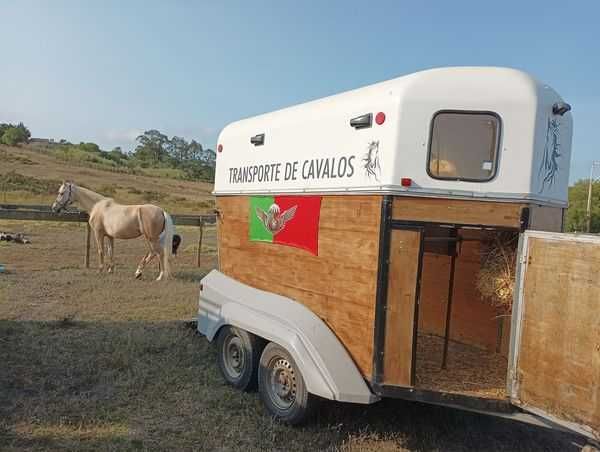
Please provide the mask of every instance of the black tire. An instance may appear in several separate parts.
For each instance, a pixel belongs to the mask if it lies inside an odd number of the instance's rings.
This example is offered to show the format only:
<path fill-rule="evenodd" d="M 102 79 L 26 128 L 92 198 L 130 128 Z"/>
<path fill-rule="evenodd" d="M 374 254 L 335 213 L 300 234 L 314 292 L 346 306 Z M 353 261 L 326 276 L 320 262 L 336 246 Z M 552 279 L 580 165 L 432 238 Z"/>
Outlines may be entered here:
<path fill-rule="evenodd" d="M 217 361 L 220 371 L 227 383 L 242 391 L 248 391 L 256 388 L 258 369 L 260 357 L 264 343 L 262 339 L 242 329 L 230 326 L 226 326 L 220 329 L 217 339 L 218 357 Z"/>
<path fill-rule="evenodd" d="M 261 399 L 268 410 L 275 418 L 292 425 L 298 425 L 308 420 L 314 412 L 318 403 L 317 397 L 308 392 L 301 372 L 290 354 L 283 347 L 271 342 L 264 349 L 261 356 L 258 374 L 258 388 Z"/>

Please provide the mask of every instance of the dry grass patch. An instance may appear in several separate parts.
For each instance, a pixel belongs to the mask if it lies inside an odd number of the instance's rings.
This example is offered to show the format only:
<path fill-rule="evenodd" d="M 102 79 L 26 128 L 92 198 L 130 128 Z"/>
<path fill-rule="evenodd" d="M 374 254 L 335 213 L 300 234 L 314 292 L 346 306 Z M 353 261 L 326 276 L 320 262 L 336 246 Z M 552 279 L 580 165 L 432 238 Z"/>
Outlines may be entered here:
<path fill-rule="evenodd" d="M 213 186 L 209 183 L 133 174 L 126 174 L 89 167 L 74 166 L 46 152 L 22 147 L 17 148 L 0 145 L 0 202 L 7 203 L 51 204 L 56 196 L 61 180 L 72 180 L 79 184 L 94 190 L 114 197 L 117 202 L 128 204 L 155 202 L 170 212 L 195 214 L 208 213 L 214 208 L 214 199 L 211 193 Z"/>

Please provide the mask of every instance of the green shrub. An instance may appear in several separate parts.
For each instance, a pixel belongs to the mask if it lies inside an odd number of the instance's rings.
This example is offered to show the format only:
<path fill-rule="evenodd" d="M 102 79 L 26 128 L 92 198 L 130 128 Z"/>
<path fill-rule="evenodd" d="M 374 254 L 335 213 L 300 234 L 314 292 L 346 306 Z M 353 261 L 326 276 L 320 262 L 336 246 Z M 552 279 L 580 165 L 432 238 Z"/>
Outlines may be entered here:
<path fill-rule="evenodd" d="M 1 141 L 2 143 L 7 145 L 14 146 L 20 143 L 23 143 L 27 141 L 27 136 L 25 132 L 21 128 L 12 126 L 7 128 L 7 130 L 2 134 Z"/>
<path fill-rule="evenodd" d="M 5 191 L 23 191 L 38 194 L 52 194 L 57 193 L 58 189 L 61 185 L 60 181 L 48 179 L 39 179 L 29 176 L 25 176 L 14 171 L 11 171 L 0 176 L 0 190 Z"/>

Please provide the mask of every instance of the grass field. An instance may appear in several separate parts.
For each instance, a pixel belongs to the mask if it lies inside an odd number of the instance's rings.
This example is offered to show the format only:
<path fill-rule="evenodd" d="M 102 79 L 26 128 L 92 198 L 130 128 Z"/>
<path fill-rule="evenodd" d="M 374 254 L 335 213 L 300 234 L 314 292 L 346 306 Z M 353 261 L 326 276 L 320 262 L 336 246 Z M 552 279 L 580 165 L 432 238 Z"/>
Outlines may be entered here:
<path fill-rule="evenodd" d="M 294 451 L 336 450 L 357 451 L 471 451 L 578 450 L 576 437 L 490 417 L 443 408 L 393 400 L 384 401 L 371 406 L 324 403 L 313 423 L 301 428 L 291 428 L 273 421 L 264 411 L 256 393 L 243 394 L 225 385 L 217 371 L 214 348 L 190 327 L 189 320 L 195 315 L 199 278 L 216 265 L 214 228 L 207 231 L 202 268 L 194 268 L 194 247 L 197 229 L 179 228 L 184 238 L 181 255 L 177 258 L 175 279 L 162 283 L 155 283 L 156 267 L 147 269 L 142 280 L 133 280 L 133 273 L 144 248 L 141 240 L 116 241 L 116 274 L 109 275 L 83 269 L 84 225 L 62 223 L 0 222 L 0 230 L 24 231 L 31 237 L 32 245 L 0 244 L 0 260 L 7 268 L 7 273 L 0 275 L 0 451 L 45 450 L 263 450 Z"/>
<path fill-rule="evenodd" d="M 157 176 L 124 174 L 91 167 L 72 165 L 49 153 L 25 147 L 10 147 L 0 144 L 0 203 L 51 204 L 55 198 L 62 180 L 71 180 L 95 191 L 114 198 L 119 202 L 127 204 L 154 203 L 173 213 L 182 213 L 199 214 L 211 211 L 214 207 L 214 200 L 210 193 L 213 185 L 203 182 L 196 182 Z"/>

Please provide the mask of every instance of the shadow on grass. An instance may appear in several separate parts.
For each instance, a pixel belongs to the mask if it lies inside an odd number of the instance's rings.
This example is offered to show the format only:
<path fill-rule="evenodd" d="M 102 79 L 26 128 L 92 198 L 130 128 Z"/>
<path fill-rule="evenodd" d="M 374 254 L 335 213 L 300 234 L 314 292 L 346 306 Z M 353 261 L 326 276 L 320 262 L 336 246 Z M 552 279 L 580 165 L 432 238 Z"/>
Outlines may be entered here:
<path fill-rule="evenodd" d="M 370 406 L 323 402 L 314 422 L 300 428 L 292 428 L 273 421 L 265 412 L 256 394 L 241 393 L 224 384 L 217 370 L 215 349 L 186 322 L 162 321 L 77 321 L 70 319 L 51 322 L 0 321 L 0 450 L 103 450 L 110 449 L 191 450 L 370 450 L 380 452 L 386 450 L 577 450 L 572 436 L 490 417 L 443 408 L 394 400 L 386 400 Z"/>

